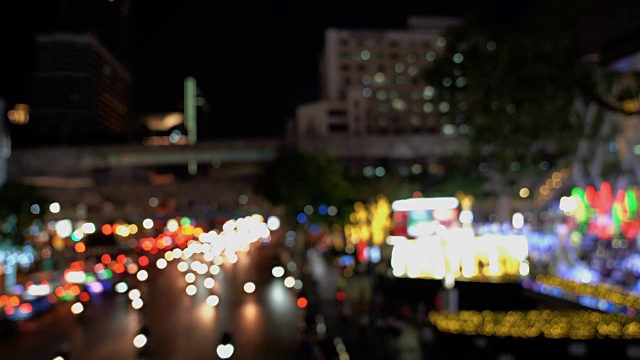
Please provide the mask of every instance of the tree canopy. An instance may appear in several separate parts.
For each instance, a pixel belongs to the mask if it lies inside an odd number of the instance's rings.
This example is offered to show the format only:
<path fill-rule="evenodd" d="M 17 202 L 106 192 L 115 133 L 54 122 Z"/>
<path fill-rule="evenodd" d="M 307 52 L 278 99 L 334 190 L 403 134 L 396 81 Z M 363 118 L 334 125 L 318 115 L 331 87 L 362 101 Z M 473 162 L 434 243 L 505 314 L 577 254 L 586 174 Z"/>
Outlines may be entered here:
<path fill-rule="evenodd" d="M 25 185 L 19 183 L 7 182 L 0 189 L 0 243 L 3 242 L 8 245 L 23 245 L 26 235 L 30 226 L 34 225 L 34 221 L 40 221 L 39 225 L 43 226 L 42 221 L 45 211 L 46 197 L 39 192 L 37 188 Z"/>
<path fill-rule="evenodd" d="M 350 208 L 355 200 L 354 191 L 345 171 L 339 162 L 325 152 L 313 153 L 297 148 L 286 148 L 281 150 L 277 158 L 266 166 L 265 170 L 256 183 L 255 190 L 256 194 L 262 196 L 272 204 L 286 207 L 287 218 L 291 223 L 295 223 L 296 215 L 304 211 L 305 206 L 310 205 L 315 210 L 309 217 L 330 224 L 338 223 L 343 224 L 348 214 Z M 317 212 L 321 205 L 334 206 L 338 213 L 334 216 L 326 216 Z"/>
<path fill-rule="evenodd" d="M 572 121 L 577 97 L 588 101 L 596 95 L 594 71 L 597 65 L 582 60 L 574 28 L 576 9 L 590 2 L 541 1 L 538 7 L 507 22 L 488 24 L 473 18 L 447 30 L 437 42 L 441 49 L 430 67 L 425 70 L 424 77 L 428 85 L 425 89 L 424 97 L 440 115 L 444 122 L 457 125 L 459 133 L 469 140 L 468 152 L 462 155 L 462 163 L 471 171 L 479 171 L 487 180 L 486 187 L 490 192 L 499 196 L 515 196 L 517 188 L 524 179 L 538 177 L 557 166 L 576 152 L 578 140 L 583 134 L 583 123 Z"/>

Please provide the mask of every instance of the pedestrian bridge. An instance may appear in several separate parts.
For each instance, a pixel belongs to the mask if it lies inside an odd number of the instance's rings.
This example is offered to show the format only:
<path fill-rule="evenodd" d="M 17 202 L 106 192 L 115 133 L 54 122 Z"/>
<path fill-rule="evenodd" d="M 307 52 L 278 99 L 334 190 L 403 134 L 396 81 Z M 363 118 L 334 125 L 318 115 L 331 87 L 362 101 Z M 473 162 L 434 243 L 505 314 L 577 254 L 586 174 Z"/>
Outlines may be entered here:
<path fill-rule="evenodd" d="M 385 159 L 394 160 L 450 157 L 454 152 L 464 150 L 465 144 L 462 138 L 447 138 L 437 135 L 411 134 L 350 137 L 352 136 L 336 136 L 320 138 L 303 138 L 294 140 L 278 139 L 234 140 L 218 140 L 183 146 L 158 146 L 126 145 L 67 147 L 25 148 L 14 149 L 8 161 L 8 174 L 10 178 L 39 175 L 56 175 L 89 173 L 94 170 L 105 169 L 185 165 L 190 162 L 209 165 L 219 163 L 262 163 L 272 161 L 277 155 L 280 146 L 289 145 L 312 151 L 326 151 L 340 160 L 368 160 Z"/>

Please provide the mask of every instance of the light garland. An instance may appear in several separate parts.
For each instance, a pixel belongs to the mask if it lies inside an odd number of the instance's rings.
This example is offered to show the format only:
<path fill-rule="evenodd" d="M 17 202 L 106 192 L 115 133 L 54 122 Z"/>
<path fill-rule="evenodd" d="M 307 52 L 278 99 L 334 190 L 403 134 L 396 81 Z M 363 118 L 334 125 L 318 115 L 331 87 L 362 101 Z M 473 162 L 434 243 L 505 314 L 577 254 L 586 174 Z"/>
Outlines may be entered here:
<path fill-rule="evenodd" d="M 640 313 L 640 294 L 625 289 L 620 286 L 616 286 L 604 283 L 600 283 L 595 285 L 586 283 L 580 283 L 560 278 L 556 276 L 539 274 L 537 275 L 534 283 L 528 285 L 523 280 L 523 286 L 534 291 L 541 288 L 535 284 L 540 284 L 557 288 L 567 296 L 561 296 L 569 301 L 568 297 L 588 296 L 596 299 L 608 301 L 619 307 L 625 307 L 628 309 L 634 309 L 635 313 Z M 551 295 L 552 291 L 544 291 L 545 294 Z"/>
<path fill-rule="evenodd" d="M 570 311 L 560 311 L 542 310 L 495 312 L 486 310 L 481 312 L 464 310 L 458 313 L 430 312 L 428 316 L 429 321 L 441 332 L 455 334 L 523 338 L 531 338 L 542 337 L 550 339 L 560 339 L 569 338 L 577 340 L 602 339 L 606 338 L 617 339 L 640 339 L 640 323 L 621 314 L 607 314 L 595 311 L 582 310 Z"/>

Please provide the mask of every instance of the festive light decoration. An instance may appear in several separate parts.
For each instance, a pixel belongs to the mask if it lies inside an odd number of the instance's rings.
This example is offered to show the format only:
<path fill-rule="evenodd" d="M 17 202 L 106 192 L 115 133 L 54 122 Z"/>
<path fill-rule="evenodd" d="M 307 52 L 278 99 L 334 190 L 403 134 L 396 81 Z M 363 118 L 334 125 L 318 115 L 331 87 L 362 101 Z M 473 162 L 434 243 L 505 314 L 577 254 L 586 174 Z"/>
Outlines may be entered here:
<path fill-rule="evenodd" d="M 538 274 L 534 281 L 527 279 L 523 280 L 522 285 L 527 289 L 553 296 L 580 303 L 586 306 L 597 308 L 604 311 L 623 314 L 629 316 L 634 317 L 640 314 L 640 294 L 625 289 L 619 286 L 615 286 L 604 283 L 593 284 L 581 283 L 563 279 L 555 276 Z"/>
<path fill-rule="evenodd" d="M 570 338 L 576 340 L 601 339 L 607 338 L 616 339 L 640 339 L 640 324 L 635 319 L 619 314 L 607 314 L 595 311 L 580 310 L 564 311 L 537 310 L 521 311 L 495 312 L 486 310 L 481 312 L 464 310 L 458 313 L 430 312 L 428 316 L 429 321 L 441 332 L 454 334 L 525 338 L 534 338 L 541 337 L 555 339 Z"/>
<path fill-rule="evenodd" d="M 608 182 L 603 182 L 598 191 L 591 185 L 584 188 L 574 188 L 571 193 L 571 197 L 561 199 L 561 209 L 571 218 L 570 222 L 581 232 L 597 235 L 601 239 L 610 240 L 617 236 L 621 236 L 628 240 L 633 240 L 639 234 L 640 224 L 637 214 L 638 199 L 635 191 L 631 189 L 619 189 L 614 198 L 611 186 Z"/>

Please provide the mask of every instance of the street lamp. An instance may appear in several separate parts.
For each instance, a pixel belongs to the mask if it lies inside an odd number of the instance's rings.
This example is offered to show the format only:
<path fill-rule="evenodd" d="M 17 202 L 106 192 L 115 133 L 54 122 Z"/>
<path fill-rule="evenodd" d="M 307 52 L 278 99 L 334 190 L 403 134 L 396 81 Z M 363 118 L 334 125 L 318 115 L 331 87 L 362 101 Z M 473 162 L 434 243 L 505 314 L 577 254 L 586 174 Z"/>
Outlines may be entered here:
<path fill-rule="evenodd" d="M 197 141 L 197 106 L 203 106 L 207 111 L 208 105 L 204 97 L 197 95 L 202 92 L 197 86 L 195 77 L 187 77 L 184 81 L 184 120 L 187 131 L 187 140 L 189 145 L 195 145 Z M 197 162 L 194 158 L 188 161 L 188 170 L 191 175 L 195 175 L 197 172 Z"/>

